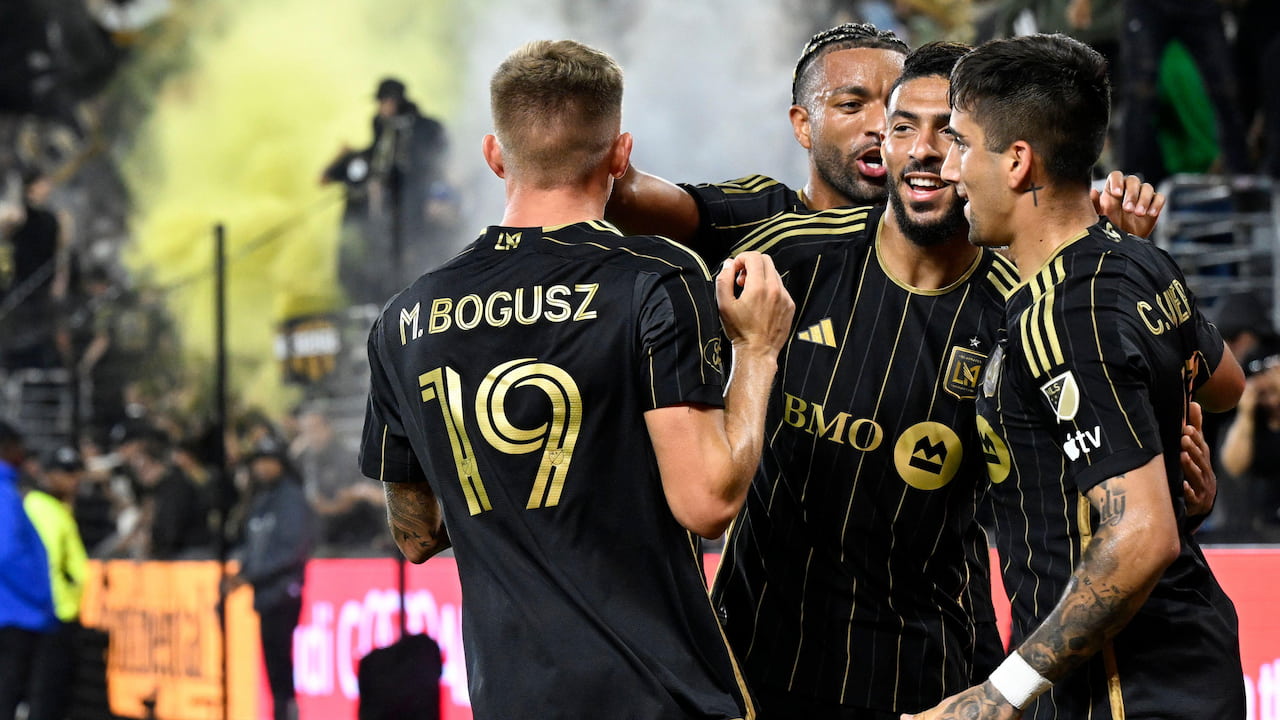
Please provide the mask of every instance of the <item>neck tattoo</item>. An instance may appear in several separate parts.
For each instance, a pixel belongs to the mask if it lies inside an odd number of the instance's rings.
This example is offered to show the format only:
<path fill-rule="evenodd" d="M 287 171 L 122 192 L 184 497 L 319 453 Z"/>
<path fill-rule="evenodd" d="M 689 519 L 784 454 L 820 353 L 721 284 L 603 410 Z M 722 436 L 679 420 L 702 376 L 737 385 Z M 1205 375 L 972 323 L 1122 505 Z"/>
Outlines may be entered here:
<path fill-rule="evenodd" d="M 1038 198 L 1037 191 L 1045 189 L 1044 186 L 1038 186 L 1032 183 L 1030 187 L 1023 192 L 1030 192 L 1033 196 L 1033 205 L 1038 207 Z"/>

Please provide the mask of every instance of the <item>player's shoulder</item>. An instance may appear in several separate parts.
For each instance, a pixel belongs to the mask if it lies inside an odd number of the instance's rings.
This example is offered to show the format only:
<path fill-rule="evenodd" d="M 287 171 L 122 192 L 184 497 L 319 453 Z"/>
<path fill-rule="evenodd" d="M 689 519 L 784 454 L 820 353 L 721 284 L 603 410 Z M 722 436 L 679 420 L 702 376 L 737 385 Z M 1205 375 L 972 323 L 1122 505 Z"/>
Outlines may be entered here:
<path fill-rule="evenodd" d="M 733 254 L 749 251 L 757 251 L 777 256 L 800 250 L 810 252 L 832 246 L 837 246 L 846 249 L 862 244 L 868 246 L 873 242 L 884 208 L 873 206 L 864 206 L 816 211 L 778 213 L 748 235 L 731 250 Z"/>
<path fill-rule="evenodd" d="M 710 279 L 709 268 L 698 254 L 684 245 L 663 236 L 653 235 L 626 235 L 612 224 L 602 220 L 597 220 L 546 230 L 540 239 L 550 251 L 579 259 L 642 272 L 662 274 L 684 271 L 694 272 Z"/>
<path fill-rule="evenodd" d="M 768 192 L 794 192 L 790 187 L 771 177 L 761 174 L 751 174 L 735 179 L 712 183 L 698 183 L 690 186 L 696 188 L 713 188 L 727 194 L 752 194 Z"/>
<path fill-rule="evenodd" d="M 978 264 L 973 276 L 977 283 L 987 290 L 993 301 L 1002 304 L 1010 299 L 1021 284 L 1016 266 L 1010 259 L 1000 252 L 987 248 L 982 248 Z"/>
<path fill-rule="evenodd" d="M 745 213 L 750 216 L 763 212 L 757 219 L 762 219 L 775 210 L 792 210 L 801 211 L 807 209 L 802 194 L 797 190 L 769 176 L 754 174 L 735 179 L 714 183 L 684 184 L 680 185 L 699 202 L 706 205 L 734 209 L 735 214 Z"/>
<path fill-rule="evenodd" d="M 1141 288 L 1149 286 L 1167 286 L 1172 280 L 1181 280 L 1181 271 L 1168 253 L 1148 240 L 1119 230 L 1108 220 L 1103 218 L 1087 230 L 1083 237 L 1072 244 L 1060 256 L 1067 258 L 1066 275 L 1068 286 L 1074 287 L 1082 283 L 1088 283 L 1092 293 L 1105 295 L 1110 288 Z M 1042 273 L 1052 270 L 1046 266 Z"/>

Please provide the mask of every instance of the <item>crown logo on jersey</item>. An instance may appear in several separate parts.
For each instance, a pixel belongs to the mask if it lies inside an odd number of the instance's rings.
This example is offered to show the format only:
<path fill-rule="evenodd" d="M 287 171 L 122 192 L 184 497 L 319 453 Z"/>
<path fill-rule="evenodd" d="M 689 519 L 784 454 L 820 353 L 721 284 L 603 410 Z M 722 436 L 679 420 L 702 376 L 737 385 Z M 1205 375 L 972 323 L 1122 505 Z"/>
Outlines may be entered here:
<path fill-rule="evenodd" d="M 832 322 L 830 318 L 826 318 L 802 331 L 797 334 L 797 339 L 829 347 L 836 347 L 835 336 Z"/>
<path fill-rule="evenodd" d="M 908 464 L 912 467 L 936 474 L 941 473 L 947 456 L 947 449 L 945 443 L 940 441 L 935 442 L 926 436 L 917 440 L 912 450 Z"/>
<path fill-rule="evenodd" d="M 1080 394 L 1079 385 L 1070 370 L 1052 378 L 1041 387 L 1041 389 L 1054 411 L 1057 419 L 1061 421 L 1069 421 L 1075 418 L 1080 406 Z"/>
<path fill-rule="evenodd" d="M 943 388 L 958 399 L 971 399 L 976 397 L 978 387 L 987 355 L 970 349 L 957 346 L 953 346 L 945 368 L 944 383 Z"/>
<path fill-rule="evenodd" d="M 521 240 L 522 232 L 508 233 L 504 232 L 499 234 L 498 239 L 494 246 L 495 250 L 505 251 L 517 249 Z"/>

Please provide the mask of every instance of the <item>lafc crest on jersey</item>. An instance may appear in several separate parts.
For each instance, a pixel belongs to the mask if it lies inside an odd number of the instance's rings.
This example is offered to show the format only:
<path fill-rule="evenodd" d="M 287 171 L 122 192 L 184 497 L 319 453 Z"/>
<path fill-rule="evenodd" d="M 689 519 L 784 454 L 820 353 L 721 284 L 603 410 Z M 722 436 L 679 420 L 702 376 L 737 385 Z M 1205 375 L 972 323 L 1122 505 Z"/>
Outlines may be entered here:
<path fill-rule="evenodd" d="M 1048 400 L 1058 421 L 1069 421 L 1075 418 L 1080 406 L 1080 390 L 1073 373 L 1067 371 L 1052 378 L 1041 387 L 1042 392 Z"/>
<path fill-rule="evenodd" d="M 987 356 L 971 349 L 954 346 L 950 354 L 945 368 L 944 381 L 944 389 L 958 399 L 971 399 L 976 397 L 978 385 Z"/>

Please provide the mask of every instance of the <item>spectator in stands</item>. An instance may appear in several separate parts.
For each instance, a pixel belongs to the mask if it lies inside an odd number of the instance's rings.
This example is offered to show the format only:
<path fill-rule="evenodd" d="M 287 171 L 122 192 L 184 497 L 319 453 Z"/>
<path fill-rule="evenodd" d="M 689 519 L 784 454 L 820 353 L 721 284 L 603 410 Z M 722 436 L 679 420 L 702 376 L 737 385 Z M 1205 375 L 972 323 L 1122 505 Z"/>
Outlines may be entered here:
<path fill-rule="evenodd" d="M 114 305 L 118 302 L 121 292 L 107 268 L 99 266 L 88 269 L 85 276 L 85 288 L 88 294 L 88 304 L 72 318 L 72 332 L 87 336 L 86 344 L 76 359 L 75 366 L 79 379 L 88 379 L 91 389 L 89 397 L 90 415 L 94 424 L 100 427 L 111 427 L 125 420 L 124 386 L 130 374 L 128 364 L 119 361 L 113 322 L 115 313 Z"/>
<path fill-rule="evenodd" d="M 1250 524 L 1255 538 L 1267 542 L 1280 542 L 1280 457 L 1280 346 L 1274 340 L 1260 344 L 1250 355 L 1248 361 L 1242 364 L 1248 377 L 1245 389 L 1237 406 L 1235 417 L 1227 428 L 1219 454 L 1224 468 L 1232 475 L 1245 481 L 1249 502 L 1240 509 L 1248 508 L 1247 517 L 1240 520 Z"/>
<path fill-rule="evenodd" d="M 112 487 L 111 480 L 116 458 L 103 454 L 99 441 L 87 436 L 81 443 L 81 454 L 85 467 L 74 503 L 74 514 L 83 543 L 90 554 L 96 557 L 102 544 L 116 532 L 118 514 L 122 508 L 123 501 Z"/>
<path fill-rule="evenodd" d="M 1120 60 L 1115 72 L 1122 97 L 1126 100 L 1120 132 L 1119 166 L 1142 175 L 1147 182 L 1158 184 L 1166 174 L 1155 129 L 1157 113 L 1157 78 L 1163 54 L 1171 39 L 1180 41 L 1195 60 L 1217 116 L 1218 134 L 1224 171 L 1233 174 L 1246 174 L 1251 170 L 1245 143 L 1245 129 L 1239 104 L 1239 93 L 1223 24 L 1223 3 L 1219 0 L 1124 0 Z"/>
<path fill-rule="evenodd" d="M 273 700 L 273 720 L 296 718 L 293 681 L 292 638 L 300 615 L 305 568 L 314 546 L 315 521 L 296 474 L 289 463 L 285 446 L 272 436 L 260 440 L 247 456 L 253 492 L 238 574 L 228 578 L 227 593 L 244 584 L 252 585 L 254 593 L 253 606 L 259 617 L 262 649 Z"/>
<path fill-rule="evenodd" d="M 348 461 L 355 453 L 340 446 L 328 417 L 320 408 L 310 407 L 303 410 L 298 417 L 299 434 L 289 449 L 302 477 L 307 499 L 319 517 L 321 542 L 345 547 L 360 546 L 368 547 L 385 536 L 385 508 L 382 489 L 361 476 Z"/>
<path fill-rule="evenodd" d="M 1004 34 L 1011 35 L 1024 28 L 1016 25 L 1024 11 L 1028 11 L 1035 24 L 1034 28 L 1025 28 L 1034 32 L 1067 34 L 1090 45 L 1107 59 L 1110 68 L 1115 68 L 1119 54 L 1121 15 L 1121 0 L 1003 0 L 998 11 L 1000 15 L 999 23 Z"/>
<path fill-rule="evenodd" d="M 11 720 L 26 689 L 40 635 L 55 630 L 58 625 L 49 578 L 49 565 L 41 538 L 25 511 L 18 486 L 19 470 L 26 456 L 23 439 L 14 427 L 0 420 L 0 720 Z"/>
<path fill-rule="evenodd" d="M 27 693 L 28 717 L 32 720 L 62 720 L 69 710 L 76 665 L 76 639 L 79 628 L 80 605 L 87 573 L 87 556 L 71 508 L 84 468 L 77 451 L 70 447 L 60 447 L 42 462 L 37 477 L 37 487 L 25 495 L 23 506 L 45 545 L 53 602 L 59 624 L 54 631 L 40 635 Z"/>
<path fill-rule="evenodd" d="M 430 232 L 432 200 L 442 179 L 447 142 L 442 124 L 421 112 L 416 103 L 409 99 L 405 84 L 396 78 L 385 78 L 378 84 L 375 96 L 377 111 L 373 121 L 373 143 L 367 150 L 356 152 L 345 150 L 325 171 L 321 182 L 342 181 L 350 188 L 360 187 L 367 214 L 364 233 L 345 236 L 339 266 L 342 284 L 352 303 L 381 303 L 415 276 L 423 264 L 415 259 L 423 254 L 421 245 Z"/>
<path fill-rule="evenodd" d="M 1250 488 L 1249 477 L 1231 471 L 1224 465 L 1222 450 L 1226 435 L 1241 408 L 1237 408 L 1228 413 L 1205 413 L 1202 431 L 1206 442 L 1214 450 L 1211 457 L 1218 479 L 1218 494 L 1213 513 L 1201 529 L 1201 542 L 1246 542 L 1254 537 L 1253 520 L 1256 489 Z M 1230 350 L 1241 366 L 1245 368 L 1262 348 L 1276 346 L 1276 335 L 1266 311 L 1266 304 L 1255 293 L 1240 293 L 1218 300 L 1211 312 L 1211 316 Z"/>
<path fill-rule="evenodd" d="M 138 484 L 138 492 L 146 541 L 146 556 L 155 559 L 174 559 L 207 549 L 211 544 L 208 503 L 201 490 L 172 460 L 170 442 L 163 435 L 153 432 L 139 439 L 137 451 L 131 458 L 131 468 Z"/>
<path fill-rule="evenodd" d="M 1231 351 L 1242 367 L 1262 345 L 1274 342 L 1277 336 L 1267 312 L 1267 304 L 1254 292 L 1243 292 L 1225 297 L 1216 304 L 1212 312 L 1212 318 Z"/>
<path fill-rule="evenodd" d="M 71 221 L 67 213 L 57 213 L 49 207 L 48 200 L 53 188 L 51 180 L 36 169 L 23 174 L 24 203 L 18 212 L 0 219 L 0 318 L 4 319 L 5 349 L 0 358 L 6 368 L 58 368 L 63 364 L 57 353 L 55 323 L 57 306 L 67 295 L 70 272 L 68 241 Z"/>

